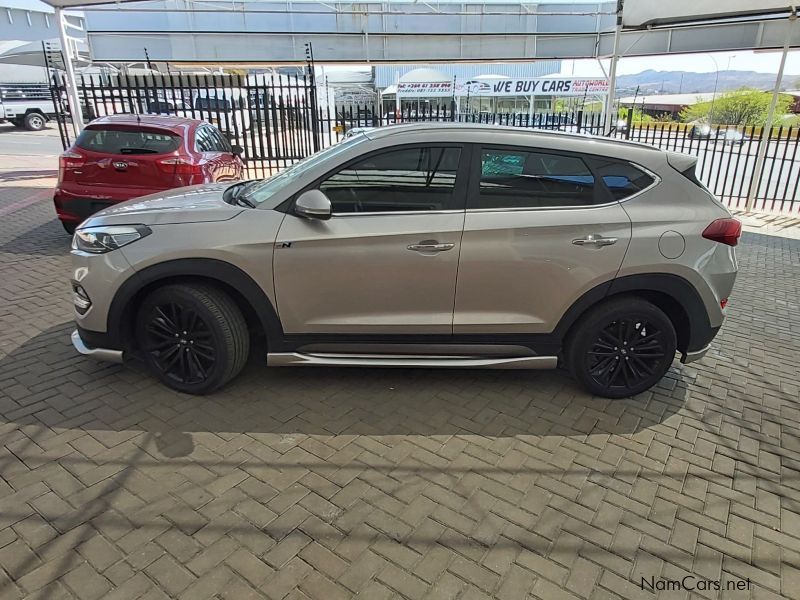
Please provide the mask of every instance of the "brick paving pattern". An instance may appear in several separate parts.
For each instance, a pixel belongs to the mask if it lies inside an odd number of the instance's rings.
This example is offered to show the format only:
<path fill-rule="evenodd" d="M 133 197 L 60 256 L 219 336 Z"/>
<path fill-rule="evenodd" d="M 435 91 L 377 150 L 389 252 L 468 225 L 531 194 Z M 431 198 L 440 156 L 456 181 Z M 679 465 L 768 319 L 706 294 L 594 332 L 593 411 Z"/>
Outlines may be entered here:
<path fill-rule="evenodd" d="M 710 354 L 698 364 L 675 367 L 657 388 L 632 400 L 593 400 L 561 372 L 292 369 L 267 370 L 256 356 L 240 378 L 217 395 L 197 398 L 170 392 L 134 365 L 105 365 L 77 355 L 70 346 L 71 308 L 68 286 L 68 242 L 47 200 L 27 201 L 53 183 L 31 176 L 29 183 L 0 177 L 0 230 L 0 597 L 57 599 L 358 598 L 565 599 L 654 598 L 640 587 L 641 578 L 751 580 L 750 592 L 697 591 L 695 598 L 800 597 L 800 322 L 800 241 L 746 233 L 739 248 L 741 269 L 728 319 Z M 671 591 L 660 597 L 687 598 L 689 593 Z"/>

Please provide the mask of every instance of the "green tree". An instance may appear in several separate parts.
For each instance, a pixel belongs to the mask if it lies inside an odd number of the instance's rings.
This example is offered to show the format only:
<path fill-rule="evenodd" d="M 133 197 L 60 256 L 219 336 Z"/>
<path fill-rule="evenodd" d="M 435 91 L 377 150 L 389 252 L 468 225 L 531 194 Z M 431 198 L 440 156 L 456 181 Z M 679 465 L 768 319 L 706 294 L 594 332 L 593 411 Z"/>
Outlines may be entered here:
<path fill-rule="evenodd" d="M 709 101 L 701 102 L 685 107 L 680 114 L 681 121 L 689 122 L 698 120 L 717 125 L 757 126 L 763 125 L 766 119 L 771 99 L 771 94 L 750 88 L 743 88 L 738 90 L 725 93 L 717 97 L 714 102 Z M 788 112 L 792 99 L 790 95 L 781 94 L 776 105 L 776 115 L 780 116 Z"/>
<path fill-rule="evenodd" d="M 652 116 L 642 112 L 640 108 L 633 108 L 632 123 L 636 124 L 643 123 L 651 123 L 657 121 Z M 628 112 L 631 108 L 623 107 L 618 108 L 618 118 L 620 119 L 627 120 L 628 116 Z"/>

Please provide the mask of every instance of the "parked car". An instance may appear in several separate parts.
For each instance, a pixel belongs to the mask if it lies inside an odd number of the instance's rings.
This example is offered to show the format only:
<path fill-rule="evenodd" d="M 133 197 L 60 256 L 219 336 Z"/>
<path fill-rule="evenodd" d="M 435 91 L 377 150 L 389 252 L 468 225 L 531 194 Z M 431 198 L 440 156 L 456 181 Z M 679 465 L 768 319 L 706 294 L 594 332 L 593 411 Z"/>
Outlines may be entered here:
<path fill-rule="evenodd" d="M 710 125 L 701 121 L 695 121 L 688 124 L 688 128 L 687 137 L 697 139 L 708 139 L 712 137 L 712 129 Z"/>
<path fill-rule="evenodd" d="M 30 131 L 38 131 L 44 129 L 49 121 L 55 118 L 56 110 L 51 98 L 24 98 L 2 97 L 0 101 L 0 122 L 8 121 L 17 127 L 26 129 Z"/>
<path fill-rule="evenodd" d="M 561 133 L 450 123 L 424 123 L 381 128 L 353 137 L 297 163 L 266 180 L 176 190 L 108 208 L 84 222 L 74 235 L 72 283 L 77 326 L 71 338 L 79 353 L 120 362 L 127 356 L 139 356 L 156 377 L 178 391 L 201 394 L 220 388 L 243 368 L 255 336 L 266 336 L 267 364 L 404 367 L 554 368 L 561 362 L 591 393 L 612 398 L 640 394 L 660 381 L 679 352 L 684 363 L 702 358 L 721 325 L 737 271 L 734 249 L 742 227 L 694 176 L 696 158 L 640 144 Z"/>
<path fill-rule="evenodd" d="M 194 99 L 194 107 L 196 115 L 211 123 L 229 136 L 241 135 L 250 129 L 252 124 L 250 98 L 247 90 L 238 88 L 211 88 L 209 89 L 199 89 Z"/>
<path fill-rule="evenodd" d="M 744 136 L 742 132 L 735 128 L 725 128 L 727 129 L 720 130 L 718 134 L 716 139 L 726 145 L 741 144 L 744 142 Z"/>
<path fill-rule="evenodd" d="M 126 200 L 173 188 L 208 183 L 236 181 L 242 177 L 244 168 L 240 155 L 243 149 L 232 145 L 217 129 L 205 122 L 173 116 L 119 114 L 98 119 L 89 123 L 70 148 L 61 155 L 59 162 L 59 176 L 54 198 L 56 212 L 65 229 L 71 234 L 80 222 L 97 211 Z"/>

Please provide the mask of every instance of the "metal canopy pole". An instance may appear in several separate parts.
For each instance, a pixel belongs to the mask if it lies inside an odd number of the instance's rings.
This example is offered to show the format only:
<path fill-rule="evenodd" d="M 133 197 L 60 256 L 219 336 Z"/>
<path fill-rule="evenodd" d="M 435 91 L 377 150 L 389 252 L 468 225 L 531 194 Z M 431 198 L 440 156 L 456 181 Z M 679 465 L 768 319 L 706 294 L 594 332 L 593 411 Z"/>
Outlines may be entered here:
<path fill-rule="evenodd" d="M 779 95 L 788 53 L 791 43 L 792 34 L 794 30 L 794 25 L 798 18 L 797 7 L 792 7 L 792 12 L 789 18 L 787 32 L 774 88 L 765 123 L 760 138 L 754 170 L 745 206 L 746 213 L 752 211 L 762 178 L 762 173 L 768 145 L 774 119 L 774 114 Z"/>
<path fill-rule="evenodd" d="M 609 89 L 606 99 L 605 112 L 604 135 L 607 136 L 611 133 L 613 106 L 615 94 L 616 77 L 617 65 L 619 57 L 619 43 L 623 20 L 623 0 L 617 0 L 616 24 L 609 76 Z"/>
<path fill-rule="evenodd" d="M 73 67 L 70 46 L 66 31 L 66 25 L 62 9 L 61 7 L 55 6 L 55 17 L 58 24 L 60 44 L 61 44 L 66 76 L 66 89 L 68 104 L 70 109 L 72 126 L 75 137 L 77 138 L 84 126 L 82 117 L 75 75 Z"/>

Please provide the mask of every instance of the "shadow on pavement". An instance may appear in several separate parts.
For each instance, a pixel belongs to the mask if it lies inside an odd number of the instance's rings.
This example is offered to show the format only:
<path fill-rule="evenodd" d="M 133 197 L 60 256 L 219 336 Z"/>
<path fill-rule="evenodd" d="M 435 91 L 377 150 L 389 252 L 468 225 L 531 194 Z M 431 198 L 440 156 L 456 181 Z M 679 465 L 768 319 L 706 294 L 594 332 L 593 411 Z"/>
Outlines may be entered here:
<path fill-rule="evenodd" d="M 496 371 L 482 370 L 330 368 L 266 368 L 262 353 L 254 354 L 242 374 L 222 390 L 210 396 L 198 397 L 172 392 L 146 373 L 139 362 L 129 361 L 123 366 L 103 364 L 77 354 L 69 342 L 72 323 L 65 323 L 35 336 L 0 360 L 0 381 L 16 373 L 16 380 L 30 391 L 31 400 L 22 391 L 15 402 L 2 402 L 4 420 L 36 422 L 24 405 L 53 391 L 38 410 L 47 412 L 47 425 L 105 431 L 145 431 L 155 434 L 157 447 L 166 456 L 186 456 L 194 450 L 190 434 L 197 432 L 334 436 L 441 435 L 467 434 L 493 438 L 523 436 L 584 436 L 588 434 L 632 434 L 664 421 L 682 408 L 687 390 L 679 371 L 672 371 L 657 388 L 636 398 L 615 401 L 593 398 L 584 392 L 562 371 Z M 27 373 L 33 360 L 42 365 L 58 365 L 59 379 L 49 380 L 47 372 Z"/>
<path fill-rule="evenodd" d="M 58 169 L 45 169 L 43 170 L 24 170 L 0 171 L 0 182 L 12 182 L 50 178 L 55 178 L 58 174 Z"/>
<path fill-rule="evenodd" d="M 21 255 L 66 256 L 70 250 L 71 237 L 63 228 L 61 224 L 56 218 L 43 224 L 23 232 L 0 245 L 0 253 Z"/>

